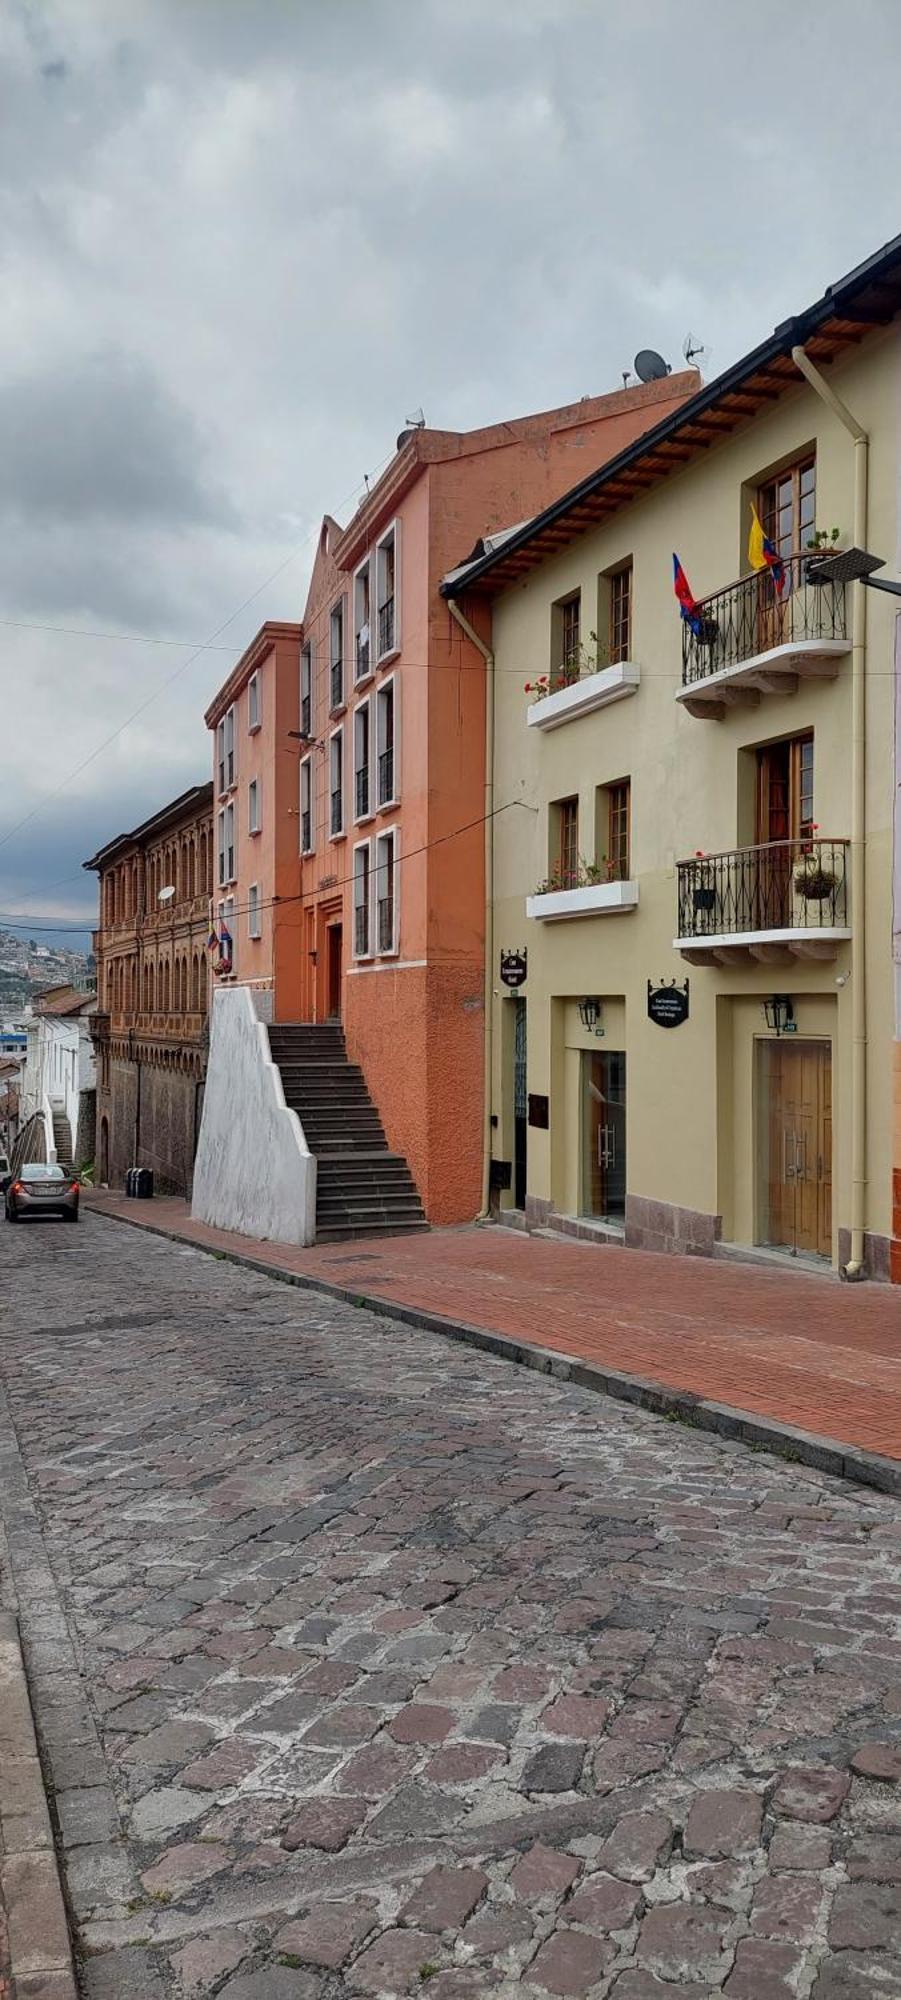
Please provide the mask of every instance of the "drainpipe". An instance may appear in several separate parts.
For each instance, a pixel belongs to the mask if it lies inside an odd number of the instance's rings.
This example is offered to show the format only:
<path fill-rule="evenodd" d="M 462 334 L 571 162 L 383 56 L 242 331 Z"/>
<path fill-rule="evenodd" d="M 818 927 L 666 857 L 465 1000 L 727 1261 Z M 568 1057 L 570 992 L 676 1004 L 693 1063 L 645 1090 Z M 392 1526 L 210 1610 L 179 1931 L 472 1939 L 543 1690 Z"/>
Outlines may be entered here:
<path fill-rule="evenodd" d="M 851 1257 L 840 1273 L 848 1282 L 863 1278 L 867 1170 L 866 1151 L 867 1132 L 866 1109 L 867 1066 L 865 849 L 866 831 L 866 643 L 867 593 L 861 581 L 853 583 L 852 630 L 852 808 L 851 887 L 854 940 L 854 962 L 851 989 L 852 1025 L 852 1088 L 851 1133 L 852 1174 Z M 803 347 L 792 348 L 792 359 L 816 393 L 850 434 L 854 443 L 854 484 L 853 545 L 866 550 L 868 525 L 868 435 L 808 357 Z"/>
<path fill-rule="evenodd" d="M 453 599 L 447 599 L 448 609 L 459 627 L 483 657 L 486 668 L 484 823 L 485 859 L 484 1051 L 482 1208 L 478 1220 L 488 1220 L 490 1213 L 491 1109 L 493 1071 L 494 861 L 494 796 L 493 773 L 495 722 L 495 655 L 479 635 Z"/>

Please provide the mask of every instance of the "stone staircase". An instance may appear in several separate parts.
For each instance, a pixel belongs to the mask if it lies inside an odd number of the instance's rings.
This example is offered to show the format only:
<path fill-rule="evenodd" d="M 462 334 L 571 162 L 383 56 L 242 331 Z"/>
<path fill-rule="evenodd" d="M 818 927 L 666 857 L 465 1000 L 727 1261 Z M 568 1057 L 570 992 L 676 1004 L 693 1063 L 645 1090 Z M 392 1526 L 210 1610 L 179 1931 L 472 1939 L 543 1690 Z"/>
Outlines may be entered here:
<path fill-rule="evenodd" d="M 317 1162 L 317 1242 L 411 1233 L 428 1228 L 414 1181 L 404 1157 L 390 1153 L 381 1120 L 370 1098 L 361 1069 L 348 1060 L 341 1026 L 330 1024 L 273 1024 L 268 1028 L 271 1054 L 280 1071 L 286 1102 L 299 1116 L 309 1148 Z"/>
<path fill-rule="evenodd" d="M 53 1141 L 58 1163 L 66 1172 L 71 1171 L 73 1164 L 73 1145 L 69 1119 L 61 1112 L 52 1107 Z"/>

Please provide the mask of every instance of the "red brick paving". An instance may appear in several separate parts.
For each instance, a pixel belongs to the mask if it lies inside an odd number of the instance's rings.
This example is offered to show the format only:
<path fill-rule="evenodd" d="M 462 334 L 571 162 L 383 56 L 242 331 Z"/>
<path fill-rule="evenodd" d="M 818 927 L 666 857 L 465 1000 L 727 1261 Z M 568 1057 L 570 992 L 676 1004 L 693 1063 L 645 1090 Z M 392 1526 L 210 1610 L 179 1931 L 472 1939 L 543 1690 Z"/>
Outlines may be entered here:
<path fill-rule="evenodd" d="M 186 1202 L 164 1197 L 145 1204 L 98 1192 L 87 1198 L 99 1211 L 184 1237 L 202 1246 L 240 1252 L 272 1265 L 500 1333 L 683 1390 L 850 1445 L 901 1459 L 901 1295 L 892 1287 L 869 1284 L 849 1288 L 800 1271 L 783 1271 L 566 1242 L 490 1227 L 437 1230 L 408 1238 L 372 1239 L 305 1250 L 249 1239 L 193 1222 Z"/>

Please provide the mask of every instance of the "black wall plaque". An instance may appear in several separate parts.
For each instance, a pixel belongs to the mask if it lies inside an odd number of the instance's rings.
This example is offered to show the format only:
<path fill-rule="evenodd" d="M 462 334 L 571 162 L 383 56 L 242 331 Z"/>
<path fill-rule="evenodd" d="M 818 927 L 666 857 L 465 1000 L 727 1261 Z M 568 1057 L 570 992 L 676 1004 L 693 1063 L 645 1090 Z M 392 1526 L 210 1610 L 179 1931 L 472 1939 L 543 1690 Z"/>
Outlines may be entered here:
<path fill-rule="evenodd" d="M 512 1184 L 512 1162 L 492 1158 L 490 1162 L 490 1187 L 492 1191 L 510 1190 Z"/>
<path fill-rule="evenodd" d="M 525 982 L 527 977 L 527 949 L 519 951 L 500 951 L 500 977 L 503 983 L 512 989 L 520 988 Z"/>
<path fill-rule="evenodd" d="M 537 1129 L 549 1129 L 549 1098 L 545 1095 L 528 1094 L 528 1123 L 530 1127 Z"/>
<path fill-rule="evenodd" d="M 687 978 L 682 987 L 674 981 L 669 984 L 655 987 L 648 981 L 647 1011 L 650 1019 L 657 1025 L 667 1029 L 676 1027 L 687 1021 L 689 1014 L 689 982 Z"/>

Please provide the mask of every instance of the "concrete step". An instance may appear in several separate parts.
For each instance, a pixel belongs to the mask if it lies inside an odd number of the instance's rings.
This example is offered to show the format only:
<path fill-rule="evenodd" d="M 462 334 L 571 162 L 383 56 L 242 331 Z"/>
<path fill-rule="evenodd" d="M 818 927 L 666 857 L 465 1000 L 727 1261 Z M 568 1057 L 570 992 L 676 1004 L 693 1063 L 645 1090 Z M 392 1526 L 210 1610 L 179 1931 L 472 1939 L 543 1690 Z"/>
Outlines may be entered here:
<path fill-rule="evenodd" d="M 321 1230 L 317 1225 L 317 1242 L 328 1242 L 352 1240 L 359 1238 L 378 1238 L 407 1235 L 428 1230 L 429 1224 L 424 1220 L 400 1224 L 393 1223 L 380 1226 L 373 1224 L 363 1226 L 351 1225 L 325 1225 Z"/>

